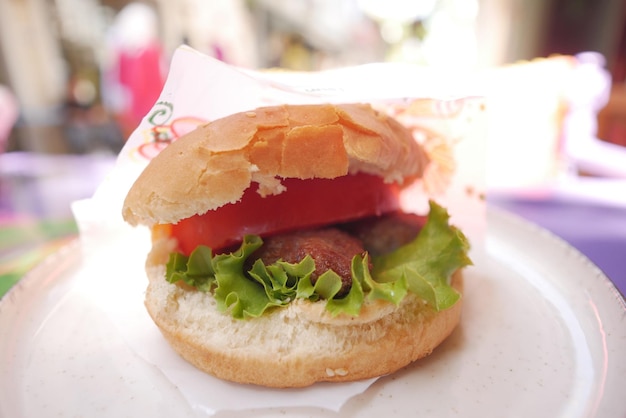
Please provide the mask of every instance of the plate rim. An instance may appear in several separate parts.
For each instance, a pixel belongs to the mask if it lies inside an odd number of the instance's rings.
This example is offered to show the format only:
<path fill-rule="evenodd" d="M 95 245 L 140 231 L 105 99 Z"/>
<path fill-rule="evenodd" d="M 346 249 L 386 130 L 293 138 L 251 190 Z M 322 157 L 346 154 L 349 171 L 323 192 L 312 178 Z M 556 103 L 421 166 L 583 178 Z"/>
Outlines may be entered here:
<path fill-rule="evenodd" d="M 552 231 L 513 212 L 491 205 L 487 205 L 487 229 L 493 226 L 493 221 L 510 223 L 515 225 L 516 229 L 524 229 L 528 231 L 540 234 L 550 241 L 555 245 L 572 254 L 593 274 L 596 279 L 601 280 L 603 285 L 609 288 L 616 298 L 623 311 L 626 312 L 626 297 L 604 271 L 586 255 L 563 238 Z"/>

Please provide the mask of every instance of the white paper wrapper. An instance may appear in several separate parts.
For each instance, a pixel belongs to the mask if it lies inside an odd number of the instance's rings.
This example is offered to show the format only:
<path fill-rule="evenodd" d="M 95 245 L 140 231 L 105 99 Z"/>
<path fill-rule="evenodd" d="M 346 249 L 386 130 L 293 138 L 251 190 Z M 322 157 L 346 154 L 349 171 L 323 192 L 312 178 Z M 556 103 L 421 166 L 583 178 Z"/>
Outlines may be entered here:
<path fill-rule="evenodd" d="M 468 94 L 458 79 L 414 67 L 381 64 L 317 73 L 259 72 L 237 69 L 203 55 L 187 47 L 181 47 L 175 53 L 167 81 L 158 101 L 129 139 L 120 154 L 115 168 L 91 199 L 76 202 L 73 206 L 89 268 L 109 280 L 85 285 L 96 304 L 108 313 L 137 354 L 160 369 L 176 386 L 194 409 L 208 415 L 225 410 L 296 407 L 319 407 L 338 411 L 348 399 L 365 391 L 375 380 L 341 384 L 317 384 L 305 389 L 279 390 L 234 384 L 213 378 L 189 365 L 170 349 L 143 307 L 143 296 L 147 281 L 143 268 L 150 243 L 149 232 L 146 228 L 132 228 L 124 223 L 121 216 L 122 203 L 130 186 L 152 157 L 167 145 L 198 125 L 233 113 L 281 103 L 314 103 L 369 102 L 413 128 L 417 139 L 423 143 L 437 163 L 426 184 L 407 190 L 403 198 L 405 207 L 417 211 L 425 209 L 428 197 L 424 189 L 435 192 L 445 189 L 447 193 L 435 193 L 440 200 L 448 201 L 453 221 L 462 226 L 466 205 L 482 205 L 481 193 L 484 182 L 484 130 L 482 100 L 477 98 L 465 98 Z M 467 224 L 474 228 L 481 223 L 474 219 Z M 462 205 L 452 202 L 461 199 Z"/>

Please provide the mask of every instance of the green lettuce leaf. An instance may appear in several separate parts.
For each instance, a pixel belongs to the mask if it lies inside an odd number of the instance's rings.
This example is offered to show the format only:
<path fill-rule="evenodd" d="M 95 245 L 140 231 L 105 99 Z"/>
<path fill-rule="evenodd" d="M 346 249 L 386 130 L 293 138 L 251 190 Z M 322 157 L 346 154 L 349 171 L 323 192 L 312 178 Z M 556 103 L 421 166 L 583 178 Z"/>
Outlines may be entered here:
<path fill-rule="evenodd" d="M 326 309 L 333 315 L 345 314 L 354 316 L 358 315 L 364 301 L 382 299 L 398 305 L 408 292 L 415 293 L 437 310 L 445 309 L 453 305 L 460 296 L 449 284 L 449 278 L 454 271 L 472 263 L 467 254 L 470 246 L 463 234 L 456 228 L 448 224 L 449 218 L 447 211 L 431 201 L 429 218 L 417 239 L 391 253 L 372 259 L 373 271 L 369 269 L 369 255 L 356 255 L 351 262 L 352 286 L 347 296 L 337 297 L 341 284 L 341 277 L 331 270 L 320 275 L 314 285 L 310 279 L 316 264 L 309 255 L 296 264 L 279 261 L 267 266 L 260 260 L 256 260 L 249 269 L 246 262 L 250 255 L 263 244 L 262 238 L 254 235 L 247 235 L 236 252 L 213 255 L 211 249 L 205 246 L 199 246 L 187 257 L 178 253 L 172 253 L 166 267 L 166 279 L 172 283 L 181 281 L 204 292 L 212 292 L 221 311 L 228 312 L 235 318 L 242 319 L 260 316 L 269 309 L 286 305 L 298 297 L 315 301 L 322 299 L 326 300 Z"/>
<path fill-rule="evenodd" d="M 431 200 L 428 220 L 415 240 L 391 253 L 376 257 L 373 261 L 374 268 L 372 274 L 378 282 L 391 283 L 401 280 L 406 280 L 408 290 L 420 296 L 437 310 L 447 309 L 457 301 L 460 296 L 456 290 L 450 286 L 450 277 L 457 269 L 473 264 L 468 256 L 469 244 L 462 232 L 455 227 L 449 225 L 449 213 L 443 208 Z"/>

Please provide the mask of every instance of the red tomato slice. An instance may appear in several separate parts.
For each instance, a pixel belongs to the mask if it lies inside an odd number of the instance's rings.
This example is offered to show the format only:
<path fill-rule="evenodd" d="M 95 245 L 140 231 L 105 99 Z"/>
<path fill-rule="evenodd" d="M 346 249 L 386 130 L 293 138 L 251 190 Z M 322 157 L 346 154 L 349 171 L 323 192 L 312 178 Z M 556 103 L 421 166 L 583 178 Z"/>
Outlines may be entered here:
<path fill-rule="evenodd" d="M 172 226 L 171 234 L 178 240 L 180 251 L 187 255 L 200 244 L 211 247 L 217 253 L 240 243 L 245 234 L 255 234 L 265 236 L 292 230 L 333 224 L 394 211 L 399 208 L 399 187 L 395 184 L 385 184 L 380 177 L 361 173 L 356 175 L 349 175 L 333 179 L 314 179 L 308 180 L 286 179 L 282 182 L 288 190 L 280 194 L 262 197 L 256 192 L 256 187 L 249 188 L 238 203 L 226 205 L 202 215 L 197 215 L 183 220 Z"/>

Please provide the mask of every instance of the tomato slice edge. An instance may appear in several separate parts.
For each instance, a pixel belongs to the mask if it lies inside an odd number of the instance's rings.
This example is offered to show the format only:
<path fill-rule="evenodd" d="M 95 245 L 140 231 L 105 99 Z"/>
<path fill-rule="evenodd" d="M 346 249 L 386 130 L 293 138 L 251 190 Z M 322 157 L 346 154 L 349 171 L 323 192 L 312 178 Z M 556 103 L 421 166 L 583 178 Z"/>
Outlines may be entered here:
<path fill-rule="evenodd" d="M 330 179 L 284 179 L 283 183 L 287 190 L 281 194 L 262 197 L 258 194 L 256 183 L 244 192 L 242 199 L 234 204 L 228 204 L 204 214 L 184 219 L 171 226 L 170 233 L 178 241 L 179 251 L 188 255 L 199 245 L 209 246 L 217 253 L 226 251 L 239 244 L 245 235 L 252 234 L 266 236 L 298 229 L 318 227 L 382 214 L 397 210 L 399 206 L 400 186 L 395 183 L 387 184 L 378 176 L 362 173 Z"/>

